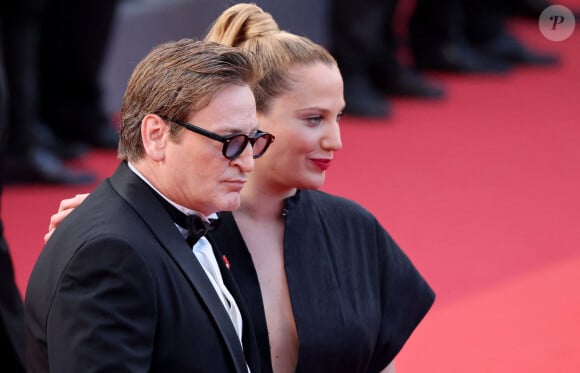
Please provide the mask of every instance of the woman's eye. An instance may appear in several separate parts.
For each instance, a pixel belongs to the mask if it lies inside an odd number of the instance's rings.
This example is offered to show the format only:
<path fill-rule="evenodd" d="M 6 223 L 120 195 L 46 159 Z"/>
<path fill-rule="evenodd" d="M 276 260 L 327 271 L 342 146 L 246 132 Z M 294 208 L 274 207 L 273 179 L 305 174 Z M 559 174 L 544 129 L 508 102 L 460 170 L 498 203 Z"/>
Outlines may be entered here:
<path fill-rule="evenodd" d="M 313 116 L 308 118 L 307 117 L 307 121 L 311 124 L 313 125 L 317 125 L 321 123 L 323 119 L 322 116 Z"/>

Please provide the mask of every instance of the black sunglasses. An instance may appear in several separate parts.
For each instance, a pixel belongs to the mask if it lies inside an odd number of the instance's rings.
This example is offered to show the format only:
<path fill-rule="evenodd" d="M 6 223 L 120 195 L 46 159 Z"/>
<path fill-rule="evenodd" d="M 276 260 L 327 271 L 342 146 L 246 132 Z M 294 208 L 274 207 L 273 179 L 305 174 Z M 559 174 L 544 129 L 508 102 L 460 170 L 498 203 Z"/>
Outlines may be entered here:
<path fill-rule="evenodd" d="M 163 120 L 167 120 L 184 127 L 191 131 L 212 139 L 222 142 L 223 144 L 222 154 L 229 160 L 233 160 L 239 157 L 250 142 L 253 152 L 253 158 L 256 159 L 262 156 L 266 151 L 275 138 L 275 136 L 267 132 L 259 131 L 254 134 L 235 134 L 226 136 L 222 136 L 192 124 L 174 119 L 169 119 L 162 116 Z"/>

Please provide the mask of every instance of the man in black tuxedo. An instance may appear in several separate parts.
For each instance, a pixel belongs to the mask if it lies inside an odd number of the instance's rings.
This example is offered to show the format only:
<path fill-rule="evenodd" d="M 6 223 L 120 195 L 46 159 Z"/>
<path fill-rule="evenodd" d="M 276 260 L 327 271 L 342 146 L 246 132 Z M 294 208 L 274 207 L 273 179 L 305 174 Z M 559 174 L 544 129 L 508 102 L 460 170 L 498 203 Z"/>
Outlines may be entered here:
<path fill-rule="evenodd" d="M 25 297 L 26 368 L 31 372 L 57 371 L 63 372 L 112 371 L 150 372 L 260 372 L 256 342 L 245 306 L 218 249 L 202 235 L 209 227 L 209 219 L 218 211 L 236 209 L 240 203 L 240 192 L 257 156 L 264 152 L 273 139 L 271 135 L 258 131 L 254 97 L 250 87 L 256 76 L 244 54 L 237 49 L 212 43 L 184 39 L 159 45 L 138 64 L 129 81 L 121 109 L 119 156 L 121 161 L 115 173 L 99 185 L 94 192 L 59 225 L 40 255 L 31 274 Z M 197 216 L 197 227 L 185 226 Z"/>

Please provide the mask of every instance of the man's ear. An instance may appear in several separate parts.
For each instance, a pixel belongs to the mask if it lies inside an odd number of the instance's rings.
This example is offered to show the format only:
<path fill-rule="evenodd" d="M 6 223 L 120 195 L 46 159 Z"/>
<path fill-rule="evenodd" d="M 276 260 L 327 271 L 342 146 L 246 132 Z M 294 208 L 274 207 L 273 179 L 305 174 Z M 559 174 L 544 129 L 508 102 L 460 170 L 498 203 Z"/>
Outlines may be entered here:
<path fill-rule="evenodd" d="M 170 136 L 170 127 L 160 116 L 153 114 L 148 114 L 143 119 L 141 125 L 141 133 L 144 149 L 149 158 L 155 161 L 162 161 L 165 157 L 165 148 Z"/>

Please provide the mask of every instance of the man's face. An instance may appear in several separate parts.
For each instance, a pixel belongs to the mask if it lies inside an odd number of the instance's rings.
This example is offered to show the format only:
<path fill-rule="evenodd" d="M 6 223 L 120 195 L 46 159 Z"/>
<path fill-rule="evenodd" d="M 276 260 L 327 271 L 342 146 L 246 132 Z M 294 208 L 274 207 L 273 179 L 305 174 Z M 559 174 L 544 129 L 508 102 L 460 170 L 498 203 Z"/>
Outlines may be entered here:
<path fill-rule="evenodd" d="M 232 161 L 227 159 L 222 155 L 223 143 L 188 130 L 184 129 L 180 135 L 179 143 L 168 142 L 165 154 L 166 167 L 164 167 L 162 184 L 167 196 L 177 203 L 206 215 L 220 211 L 236 210 L 240 204 L 240 192 L 247 179 L 247 174 L 253 170 L 254 164 L 252 149 L 249 145 L 240 156 Z M 222 136 L 234 134 L 248 134 L 257 131 L 257 122 L 254 96 L 249 87 L 231 85 L 216 94 L 209 105 L 187 119 L 187 122 Z"/>

